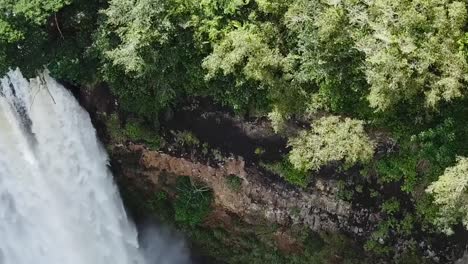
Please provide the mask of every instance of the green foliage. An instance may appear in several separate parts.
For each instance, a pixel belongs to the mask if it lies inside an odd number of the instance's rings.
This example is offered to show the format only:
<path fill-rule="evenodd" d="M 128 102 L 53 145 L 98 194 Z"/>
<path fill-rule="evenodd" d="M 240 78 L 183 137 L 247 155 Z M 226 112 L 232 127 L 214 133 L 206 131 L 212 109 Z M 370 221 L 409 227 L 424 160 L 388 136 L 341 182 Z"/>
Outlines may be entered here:
<path fill-rule="evenodd" d="M 243 26 L 235 29 L 226 34 L 220 42 L 214 46 L 212 53 L 203 60 L 203 67 L 209 72 L 206 76 L 207 80 L 212 80 L 218 74 L 225 76 L 235 76 L 235 80 L 236 92 L 235 97 L 226 102 L 230 104 L 237 110 L 248 107 L 251 103 L 257 103 L 257 94 L 261 94 L 263 90 L 275 84 L 279 80 L 275 77 L 276 72 L 281 72 L 283 59 L 278 49 L 270 48 L 268 44 L 268 36 L 273 32 L 264 32 L 273 27 L 270 25 L 263 25 L 261 27 L 251 24 L 246 24 Z M 243 92 L 246 88 L 250 88 L 247 92 Z"/>
<path fill-rule="evenodd" d="M 72 0 L 52 0 L 42 1 L 34 0 L 30 1 L 26 0 L 21 0 L 17 1 L 11 0 L 2 0 L 0 3 L 0 40 L 5 44 L 9 44 L 16 43 L 20 41 L 24 41 L 27 37 L 28 32 L 31 28 L 40 29 L 40 26 L 44 26 L 49 18 L 63 7 L 70 4 Z"/>
<path fill-rule="evenodd" d="M 288 58 L 298 64 L 297 70 L 294 74 L 294 80 L 307 84 L 313 84 L 317 87 L 309 95 L 308 108 L 311 113 L 320 110 L 329 110 L 333 112 L 358 112 L 365 109 L 366 105 L 362 98 L 367 89 L 363 73 L 360 65 L 364 56 L 354 47 L 353 32 L 346 9 L 341 2 L 297 0 L 292 3 L 285 15 L 287 28 L 291 31 L 296 41 L 296 48 L 289 54 Z"/>
<path fill-rule="evenodd" d="M 120 42 L 116 47 L 110 50 L 106 50 L 104 54 L 114 65 L 122 67 L 126 73 L 142 74 L 151 67 L 145 60 L 145 53 L 149 52 L 148 44 L 153 43 L 156 45 L 164 45 L 171 38 L 171 34 L 174 29 L 174 26 L 167 15 L 169 1 L 147 0 L 134 1 L 122 0 L 111 0 L 107 9 L 102 12 L 106 15 L 106 26 L 113 29 Z"/>
<path fill-rule="evenodd" d="M 370 196 L 381 203 L 387 219 L 375 238 L 384 238 L 384 245 L 374 238 L 368 248 L 384 252 L 390 247 L 389 230 L 393 228 L 403 237 L 415 232 L 414 221 L 425 231 L 431 230 L 434 223 L 448 232 L 450 226 L 464 220 L 463 207 L 457 204 L 464 199 L 466 191 L 455 189 L 453 182 L 458 181 L 458 188 L 463 184 L 455 157 L 467 155 L 467 69 L 468 43 L 466 2 L 459 0 L 370 1 L 358 0 L 326 1 L 288 0 L 107 0 L 0 0 L 0 73 L 19 66 L 26 76 L 31 77 L 46 66 L 55 77 L 78 86 L 90 87 L 103 82 L 110 87 L 124 116 L 136 117 L 122 122 L 115 113 L 106 118 L 106 126 L 111 142 L 141 141 L 156 149 L 162 143 L 153 128 L 158 127 L 160 112 L 194 96 L 208 97 L 232 108 L 236 113 L 268 115 L 275 131 L 287 138 L 292 149 L 288 160 L 264 166 L 298 186 L 307 186 L 310 179 L 309 173 L 333 162 L 343 162 L 346 169 L 358 163 L 368 163 L 372 158 L 375 146 L 364 130 L 364 123 L 371 125 L 374 132 L 384 131 L 397 140 L 397 151 L 371 163 L 366 170 L 374 172 L 378 180 L 376 188 L 399 185 L 403 194 L 388 201 L 375 190 Z M 207 202 L 203 198 L 200 206 L 178 201 L 175 212 L 179 223 L 189 226 L 202 220 L 196 211 L 204 212 Z M 280 256 L 271 245 L 261 244 L 248 256 L 258 262 L 296 263 L 297 258 Z M 200 148 L 208 156 L 209 150 L 193 134 L 183 131 L 176 134 L 176 143 L 185 149 Z M 349 201 L 366 193 L 353 182 L 346 182 L 339 195 Z M 184 191 L 180 199 L 190 200 L 199 192 Z M 245 247 L 263 240 L 246 236 Z M 417 209 L 408 217 L 402 217 L 408 206 Z M 311 129 L 295 134 L 295 125 L 303 128 L 311 125 Z M 219 149 L 210 153 L 218 160 L 224 159 Z M 212 237 L 220 239 L 223 233 L 213 231 Z"/>
<path fill-rule="evenodd" d="M 192 10 L 190 1 L 152 0 L 114 0 L 109 3 L 109 7 L 101 12 L 106 16 L 94 35 L 95 39 L 93 46 L 101 61 L 100 72 L 104 80 L 110 83 L 114 93 L 119 97 L 123 108 L 128 111 L 144 116 L 151 120 L 155 120 L 158 113 L 162 110 L 172 105 L 178 97 L 189 91 L 192 92 L 203 87 L 201 69 L 199 65 L 202 59 L 195 46 L 187 23 L 190 16 L 187 12 Z"/>
<path fill-rule="evenodd" d="M 415 231 L 416 219 L 412 212 L 404 212 L 405 217 L 401 218 L 395 217 L 396 213 L 401 213 L 401 209 L 399 203 L 394 199 L 393 199 L 382 204 L 382 212 L 385 212 L 387 215 L 386 219 L 382 221 L 378 224 L 377 228 L 366 242 L 364 248 L 368 251 L 381 256 L 389 255 L 392 251 L 391 242 L 395 236 L 406 238 L 410 237 Z"/>
<path fill-rule="evenodd" d="M 269 120 L 271 121 L 271 125 L 273 129 L 276 133 L 283 133 L 285 130 L 287 126 L 286 120 L 288 119 L 288 116 L 281 112 L 281 110 L 277 108 L 279 107 L 274 107 L 270 112 L 268 115 Z"/>
<path fill-rule="evenodd" d="M 411 248 L 406 251 L 400 256 L 398 258 L 396 261 L 397 264 L 422 264 L 429 263 L 427 260 L 422 257 L 420 253 L 415 250 L 414 248 L 415 247 Z"/>
<path fill-rule="evenodd" d="M 154 149 L 158 149 L 160 147 L 162 139 L 159 136 L 156 131 L 150 129 L 141 121 L 135 120 L 131 120 L 126 123 L 125 128 L 123 132 L 128 139 L 132 141 L 142 141 L 146 143 L 150 147 Z"/>
<path fill-rule="evenodd" d="M 458 150 L 455 126 L 451 118 L 433 128 L 430 128 L 415 135 L 409 136 L 405 135 L 401 140 L 402 144 L 400 153 L 384 158 L 377 163 L 377 170 L 382 181 L 386 183 L 403 180 L 402 190 L 408 193 L 412 192 L 418 184 L 426 184 L 434 180 L 442 172 L 444 168 L 453 164 L 456 154 Z"/>
<path fill-rule="evenodd" d="M 189 177 L 179 177 L 177 180 L 177 195 L 176 199 L 174 203 L 175 217 L 175 221 L 180 224 L 188 226 L 194 226 L 200 224 L 209 213 L 211 211 L 212 193 L 210 189 L 205 186 L 200 186 L 192 182 Z"/>
<path fill-rule="evenodd" d="M 382 212 L 386 213 L 386 219 L 373 237 L 368 243 L 369 250 L 378 252 L 382 251 L 390 252 L 391 242 L 386 240 L 392 231 L 392 237 L 396 236 L 409 238 L 416 232 L 435 232 L 433 223 L 439 223 L 440 211 L 432 201 L 431 197 L 425 194 L 423 190 L 443 172 L 446 167 L 454 164 L 456 153 L 460 153 L 460 146 L 456 142 L 460 142 L 459 135 L 463 138 L 463 131 L 452 119 L 448 118 L 434 126 L 412 135 L 407 132 L 400 133 L 399 142 L 402 142 L 399 151 L 384 158 L 377 162 L 376 170 L 379 178 L 383 184 L 395 182 L 400 183 L 401 190 L 412 196 L 412 206 L 416 208 L 408 211 L 407 206 L 402 206 L 409 201 L 402 195 L 383 201 L 381 206 Z M 382 238 L 386 241 L 383 245 L 379 243 L 378 238 Z"/>
<path fill-rule="evenodd" d="M 293 252 L 284 252 L 278 249 L 276 234 L 285 232 L 281 230 L 277 226 L 265 223 L 260 219 L 254 224 L 248 224 L 233 214 L 229 226 L 221 227 L 224 225 L 206 227 L 206 225 L 192 225 L 187 222 L 178 222 L 174 221 L 179 192 L 178 188 L 184 185 L 183 189 L 195 190 L 186 176 L 178 179 L 176 189 L 177 193 L 175 197 L 163 191 L 158 191 L 148 196 L 143 195 L 142 191 L 137 189 L 130 183 L 122 181 L 121 186 L 127 205 L 131 206 L 129 209 L 136 214 L 147 214 L 148 210 L 169 225 L 177 223 L 175 227 L 184 232 L 196 248 L 198 253 L 211 257 L 220 262 L 233 263 L 268 263 L 316 264 L 341 263 L 350 264 L 363 263 L 363 256 L 358 247 L 352 241 L 343 235 L 331 233 L 317 234 L 302 226 L 293 226 L 289 232 L 292 238 L 298 243 Z"/>
<path fill-rule="evenodd" d="M 88 81 L 94 78 L 93 67 L 95 71 L 96 65 L 92 58 L 85 51 L 91 44 L 91 36 L 97 17 L 97 11 L 102 4 L 102 1 L 76 0 L 46 0 L 42 1 L 36 0 L 31 1 L 27 0 L 14 1 L 4 0 L 0 2 L 0 72 L 4 72 L 9 68 L 20 67 L 25 76 L 32 77 L 46 65 L 53 75 L 71 82 L 82 81 Z"/>
<path fill-rule="evenodd" d="M 323 261 L 322 263 L 332 263 L 336 261 L 342 261 L 342 263 L 354 264 L 361 263 L 359 255 L 359 250 L 353 243 L 350 239 L 343 235 L 336 233 L 321 233 L 321 237 L 328 246 L 320 253 L 322 255 Z"/>
<path fill-rule="evenodd" d="M 261 163 L 262 166 L 271 172 L 276 174 L 280 176 L 289 182 L 298 186 L 302 187 L 306 187 L 310 181 L 311 174 L 305 171 L 298 170 L 290 163 L 288 159 L 285 159 L 280 162 L 269 164 Z"/>
<path fill-rule="evenodd" d="M 399 181 L 403 178 L 404 182 L 401 188 L 404 191 L 409 193 L 414 189 L 417 183 L 417 173 L 416 169 L 417 165 L 417 158 L 410 154 L 404 154 L 398 156 L 387 159 L 380 161 L 377 165 L 377 169 L 381 178 L 380 178 L 384 183 L 389 182 L 395 182 Z"/>
<path fill-rule="evenodd" d="M 320 119 L 314 122 L 311 130 L 302 132 L 299 136 L 290 140 L 289 143 L 292 149 L 289 155 L 289 159 L 296 169 L 305 171 L 310 170 L 316 171 L 321 167 L 333 161 L 343 161 L 347 168 L 359 162 L 364 163 L 368 162 L 372 157 L 374 153 L 374 144 L 365 133 L 362 121 L 345 118 L 343 122 L 336 116 L 328 116 Z"/>
<path fill-rule="evenodd" d="M 444 174 L 440 176 L 438 180 L 433 183 L 427 188 L 427 192 L 432 194 L 434 197 L 434 203 L 438 205 L 441 210 L 436 219 L 436 224 L 445 232 L 449 234 L 453 233 L 451 226 L 461 221 L 467 230 L 468 228 L 468 158 L 464 157 L 460 157 L 455 166 L 450 167 L 445 170 Z"/>
<path fill-rule="evenodd" d="M 352 199 L 354 195 L 354 191 L 348 182 L 348 185 L 345 181 L 341 180 L 337 182 L 337 189 L 338 187 L 337 197 L 342 200 L 347 201 L 352 201 Z"/>
<path fill-rule="evenodd" d="M 255 152 L 254 150 L 255 155 L 260 156 L 264 154 L 265 153 L 265 149 L 260 147 L 255 148 Z"/>
<path fill-rule="evenodd" d="M 176 145 L 180 146 L 181 147 L 196 147 L 200 145 L 200 140 L 190 131 L 178 131 L 174 132 L 172 131 Z"/>
<path fill-rule="evenodd" d="M 350 1 L 346 8 L 349 13 L 349 18 L 356 27 L 353 32 L 356 43 L 356 48 L 366 55 L 365 68 L 367 80 L 370 85 L 370 91 L 368 98 L 371 106 L 382 111 L 399 102 L 411 102 L 422 96 L 428 106 L 434 107 L 442 101 L 449 101 L 462 96 L 465 91 L 464 83 L 467 79 L 467 64 L 463 54 L 458 52 L 459 48 L 457 41 L 462 37 L 467 15 L 466 5 L 463 1 L 444 0 L 430 1 L 422 0 L 393 2 L 393 1 L 380 0 L 372 2 L 368 5 L 364 5 L 365 1 Z M 398 16 L 396 20 L 394 13 Z"/>
<path fill-rule="evenodd" d="M 290 1 L 286 0 L 255 0 L 258 6 L 259 10 L 267 14 L 269 14 L 278 15 L 276 14 L 282 15 L 287 9 L 289 5 Z"/>
<path fill-rule="evenodd" d="M 14 1 L 4 0 L 1 5 L 7 10 L 11 10 L 14 14 L 14 16 L 20 15 L 38 25 L 42 25 L 45 24 L 50 15 L 58 11 L 66 5 L 70 4 L 72 0 L 49 0 L 45 1 L 33 0 L 24 0 Z"/>
<path fill-rule="evenodd" d="M 114 113 L 111 114 L 111 115 L 106 118 L 106 124 L 107 134 L 109 135 L 110 139 L 112 142 L 121 143 L 125 140 L 125 136 L 123 131 L 121 127 L 121 123 L 118 114 Z"/>
<path fill-rule="evenodd" d="M 381 205 L 381 211 L 385 213 L 391 215 L 399 211 L 400 209 L 400 203 L 395 199 L 391 199 L 386 201 Z"/>
<path fill-rule="evenodd" d="M 242 186 L 242 182 L 243 182 L 242 178 L 239 177 L 235 175 L 230 175 L 226 177 L 226 182 L 230 189 L 237 192 L 241 190 Z"/>
<path fill-rule="evenodd" d="M 386 241 L 389 237 L 389 233 L 395 226 L 396 222 L 395 218 L 390 220 L 380 222 L 376 229 L 371 235 L 370 239 L 366 242 L 364 246 L 365 250 L 373 253 L 379 255 L 386 255 L 391 252 L 391 248 L 387 245 L 386 246 Z"/>
<path fill-rule="evenodd" d="M 156 191 L 152 196 L 146 203 L 146 210 L 148 210 L 157 214 L 158 219 L 162 220 L 163 221 L 171 221 L 174 213 L 167 193 L 163 191 Z"/>
<path fill-rule="evenodd" d="M 124 141 L 128 140 L 136 142 L 143 142 L 147 144 L 150 148 L 156 149 L 160 147 L 162 143 L 161 137 L 154 131 L 150 130 L 141 120 L 133 119 L 128 121 L 123 129 L 118 113 L 113 113 L 108 117 L 106 119 L 106 124 L 107 132 L 110 137 L 110 140 L 114 143 L 124 143 Z"/>
<path fill-rule="evenodd" d="M 303 248 L 297 252 L 283 252 L 279 250 L 275 242 L 275 234 L 278 232 L 275 227 L 260 225 L 248 225 L 242 222 L 235 222 L 235 232 L 219 228 L 207 229 L 195 229 L 187 230 L 192 240 L 196 241 L 198 248 L 204 253 L 213 256 L 219 261 L 223 261 L 229 263 L 280 263 L 303 264 L 321 264 L 336 263 L 353 264 L 362 263 L 362 258 L 358 257 L 359 251 L 348 238 L 337 234 L 315 234 L 304 228 L 293 233 L 295 239 Z"/>
<path fill-rule="evenodd" d="M 278 49 L 271 49 L 268 45 L 268 36 L 257 26 L 248 24 L 243 27 L 239 28 L 228 33 L 219 44 L 214 47 L 213 53 L 206 58 L 203 65 L 208 71 L 207 79 L 213 78 L 218 71 L 224 75 L 232 74 L 236 73 L 244 76 L 245 81 L 239 80 L 239 85 L 248 80 L 265 82 L 267 84 L 273 84 L 276 80 L 274 74 L 277 71 L 281 71 L 282 65 L 282 58 Z M 240 72 L 235 72 L 241 67 Z M 270 25 L 264 25 L 266 29 Z"/>

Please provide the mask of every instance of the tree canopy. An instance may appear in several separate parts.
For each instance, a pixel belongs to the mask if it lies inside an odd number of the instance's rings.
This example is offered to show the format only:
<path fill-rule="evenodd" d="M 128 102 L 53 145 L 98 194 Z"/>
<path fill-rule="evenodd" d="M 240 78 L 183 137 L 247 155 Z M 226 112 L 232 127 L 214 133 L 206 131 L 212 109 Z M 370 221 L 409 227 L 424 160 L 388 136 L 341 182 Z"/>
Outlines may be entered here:
<path fill-rule="evenodd" d="M 288 140 L 291 150 L 285 157 L 295 169 L 305 173 L 315 172 L 332 162 L 345 164 L 344 169 L 358 168 L 363 180 L 370 178 L 379 186 L 365 192 L 379 196 L 378 201 L 385 204 L 384 199 L 395 199 L 378 193 L 389 186 L 399 185 L 401 204 L 410 204 L 414 210 L 388 213 L 388 227 L 403 222 L 402 214 L 409 214 L 425 228 L 442 226 L 445 231 L 452 225 L 466 220 L 466 208 L 460 205 L 466 201 L 466 189 L 460 189 L 466 176 L 466 158 L 455 159 L 468 156 L 468 89 L 468 64 L 467 1 L 456 0 L 233 0 L 0 0 L 0 72 L 6 72 L 9 68 L 20 67 L 25 75 L 32 76 L 46 66 L 56 78 L 82 86 L 104 83 L 108 84 L 124 112 L 140 117 L 156 128 L 160 113 L 193 96 L 207 97 L 245 116 L 269 116 L 275 130 Z M 291 122 L 299 125 L 298 133 L 289 133 L 286 129 Z M 382 145 L 395 141 L 395 149 L 382 151 Z M 377 135 L 385 135 L 386 142 L 376 142 Z"/>
<path fill-rule="evenodd" d="M 437 223 L 442 227 L 445 232 L 449 233 L 453 233 L 451 227 L 459 221 L 461 221 L 468 230 L 468 158 L 464 157 L 460 157 L 455 165 L 446 169 L 443 175 L 440 176 L 438 180 L 433 183 L 427 188 L 427 192 L 433 194 L 435 198 L 435 203 L 441 207 L 441 210 L 437 219 Z"/>
<path fill-rule="evenodd" d="M 363 122 L 346 118 L 342 122 L 338 116 L 328 116 L 320 119 L 314 122 L 310 131 L 303 131 L 296 137 L 291 139 L 289 143 L 292 148 L 289 158 L 291 163 L 298 169 L 306 171 L 309 170 L 317 170 L 333 161 L 344 161 L 345 165 L 350 166 L 359 162 L 364 163 L 368 162 L 373 156 L 374 152 L 374 144 L 368 137 L 363 127 Z"/>

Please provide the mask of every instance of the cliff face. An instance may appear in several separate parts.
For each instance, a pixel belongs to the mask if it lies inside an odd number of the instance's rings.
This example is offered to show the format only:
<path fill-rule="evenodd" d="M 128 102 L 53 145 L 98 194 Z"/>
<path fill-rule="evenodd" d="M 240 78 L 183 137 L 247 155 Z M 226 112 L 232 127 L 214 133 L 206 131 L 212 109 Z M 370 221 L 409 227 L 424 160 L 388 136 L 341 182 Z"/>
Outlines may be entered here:
<path fill-rule="evenodd" d="M 141 145 L 129 144 L 114 149 L 113 158 L 120 164 L 123 177 L 140 181 L 145 178 L 156 189 L 174 185 L 177 176 L 188 176 L 197 181 L 203 182 L 213 190 L 215 206 L 240 217 L 248 223 L 254 223 L 260 219 L 264 219 L 271 223 L 286 226 L 298 224 L 304 225 L 317 232 L 324 231 L 343 232 L 359 236 L 368 235 L 375 223 L 379 217 L 363 208 L 355 209 L 348 203 L 337 198 L 338 189 L 334 180 L 317 180 L 305 190 L 292 187 L 284 183 L 269 180 L 264 173 L 253 165 L 248 165 L 240 158 L 227 158 L 215 166 L 210 165 L 184 158 L 174 156 L 158 151 L 151 151 Z M 233 189 L 229 184 L 229 177 L 238 177 L 240 184 L 238 188 Z M 127 157 L 132 156 L 131 161 Z"/>
<path fill-rule="evenodd" d="M 240 156 L 223 157 L 214 164 L 206 161 L 179 155 L 150 150 L 143 145 L 129 142 L 115 146 L 110 158 L 120 167 L 121 176 L 137 182 L 149 183 L 155 190 L 174 185 L 177 176 L 187 176 L 204 183 L 212 189 L 216 207 L 238 216 L 248 223 L 255 223 L 260 218 L 282 226 L 301 224 L 316 232 L 324 231 L 343 232 L 358 237 L 368 236 L 380 216 L 364 208 L 353 208 L 351 204 L 336 197 L 338 193 L 337 180 L 316 178 L 306 189 L 296 187 L 274 178 L 253 162 L 247 162 Z M 215 146 L 233 149 L 238 153 L 250 159 L 256 145 L 273 153 L 278 152 L 281 142 L 272 131 L 268 124 L 261 122 L 247 122 L 237 118 L 231 118 L 222 113 L 199 113 L 194 110 L 192 114 L 172 117 L 172 127 L 180 126 L 180 122 L 185 122 L 193 131 L 208 130 L 218 130 L 210 139 Z M 110 113 L 116 110 L 117 101 L 111 96 L 107 87 L 99 86 L 92 89 L 81 89 L 80 101 L 90 112 L 101 138 L 107 139 L 104 122 L 99 113 Z M 229 176 L 240 179 L 239 188 L 233 189 L 229 184 Z"/>
<path fill-rule="evenodd" d="M 156 134 L 166 134 L 166 145 L 155 150 L 142 141 L 125 139 L 119 142 L 111 140 L 113 132 L 106 123 L 111 114 L 117 115 L 118 103 L 105 86 L 99 86 L 92 89 L 80 89 L 79 99 L 83 106 L 89 111 L 98 134 L 110 150 L 110 157 L 114 173 L 121 188 L 131 187 L 134 191 L 149 194 L 165 191 L 173 200 L 177 195 L 177 179 L 181 176 L 188 176 L 193 182 L 200 182 L 212 190 L 213 197 L 212 212 L 204 220 L 203 226 L 215 230 L 221 227 L 229 232 L 231 239 L 223 246 L 228 247 L 238 243 L 240 234 L 249 236 L 263 234 L 261 230 L 254 231 L 268 225 L 274 229 L 264 242 L 273 244 L 275 249 L 287 254 L 303 252 L 305 247 L 297 238 L 302 231 L 292 233 L 298 226 L 304 230 L 320 233 L 326 232 L 344 234 L 356 242 L 363 243 L 375 231 L 382 218 L 375 206 L 364 198 L 359 203 L 343 201 L 341 194 L 344 186 L 340 187 L 338 179 L 349 176 L 332 170 L 323 170 L 304 188 L 292 185 L 262 166 L 262 162 L 278 161 L 287 150 L 284 140 L 274 134 L 268 122 L 263 119 L 244 119 L 230 114 L 226 111 L 198 105 L 189 105 L 177 113 L 166 113 L 162 118 L 161 130 L 150 132 Z M 433 249 L 424 235 L 416 241 L 419 250 L 426 258 L 439 263 L 452 263 L 460 251 L 459 247 L 444 242 L 441 250 Z M 191 131 L 197 136 L 195 145 L 179 143 L 175 131 Z M 410 244 L 405 240 L 395 242 L 397 252 L 402 252 Z M 249 225 L 248 231 L 234 224 L 238 220 Z M 391 263 L 395 260 L 379 259 L 383 263 Z M 330 255 L 344 257 L 337 253 L 331 251 Z M 388 151 L 384 143 L 382 149 L 378 151 Z"/>

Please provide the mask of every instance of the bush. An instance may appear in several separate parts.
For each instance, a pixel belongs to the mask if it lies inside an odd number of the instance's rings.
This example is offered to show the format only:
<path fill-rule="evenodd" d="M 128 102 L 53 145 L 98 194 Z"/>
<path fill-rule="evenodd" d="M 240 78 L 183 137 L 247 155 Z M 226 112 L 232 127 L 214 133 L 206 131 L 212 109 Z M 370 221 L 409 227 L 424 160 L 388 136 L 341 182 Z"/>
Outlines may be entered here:
<path fill-rule="evenodd" d="M 392 199 L 385 201 L 381 206 L 381 211 L 389 215 L 392 215 L 396 213 L 400 210 L 400 205 L 399 201 L 393 198 Z"/>
<path fill-rule="evenodd" d="M 200 141 L 192 132 L 188 131 L 176 131 L 178 132 L 171 131 L 175 139 L 176 144 L 179 146 L 184 147 L 195 147 L 199 146 L 200 142 Z"/>
<path fill-rule="evenodd" d="M 192 183 L 189 177 L 179 177 L 176 184 L 177 190 L 177 196 L 174 203 L 175 217 L 175 221 L 182 225 L 191 226 L 195 226 L 201 223 L 203 220 L 209 213 L 211 209 L 212 195 L 212 191 L 208 187 L 204 186 L 197 185 L 196 183 Z"/>
<path fill-rule="evenodd" d="M 229 175 L 228 177 L 227 175 L 226 182 L 227 184 L 231 190 L 236 191 L 236 192 L 240 190 L 242 186 L 242 179 L 234 175 Z"/>
<path fill-rule="evenodd" d="M 310 173 L 296 169 L 289 161 L 288 159 L 284 159 L 283 161 L 271 164 L 261 163 L 261 167 L 262 166 L 269 171 L 276 174 L 280 176 L 290 183 L 303 187 L 307 186 L 310 180 Z"/>
<path fill-rule="evenodd" d="M 114 113 L 113 113 L 108 117 L 106 119 L 106 129 L 111 141 L 116 143 L 120 143 L 124 141 L 125 141 L 125 136 L 122 130 L 121 125 L 121 123 L 118 114 Z"/>
<path fill-rule="evenodd" d="M 445 233 L 449 234 L 453 233 L 451 226 L 455 224 L 460 220 L 468 231 L 468 158 L 464 157 L 460 157 L 457 164 L 455 166 L 447 168 L 442 176 L 437 181 L 433 183 L 427 188 L 427 192 L 434 196 L 434 203 L 440 207 L 440 213 L 436 219 L 436 223 Z"/>
<path fill-rule="evenodd" d="M 373 156 L 374 152 L 374 144 L 365 133 L 362 121 L 346 118 L 342 121 L 338 116 L 328 116 L 320 119 L 312 124 L 312 129 L 308 131 L 304 131 L 297 137 L 290 140 L 289 143 L 292 149 L 289 155 L 289 159 L 296 169 L 304 171 L 311 170 L 316 171 L 321 167 L 333 161 L 343 161 L 347 168 L 359 162 L 364 163 L 368 162 Z"/>
<path fill-rule="evenodd" d="M 125 125 L 124 133 L 127 137 L 129 140 L 136 141 L 143 141 L 148 144 L 148 146 L 154 149 L 156 149 L 160 147 L 161 143 L 161 139 L 158 134 L 154 131 L 153 131 L 144 125 L 143 122 L 135 120 L 130 120 L 132 121 L 127 122 L 126 127 Z"/>

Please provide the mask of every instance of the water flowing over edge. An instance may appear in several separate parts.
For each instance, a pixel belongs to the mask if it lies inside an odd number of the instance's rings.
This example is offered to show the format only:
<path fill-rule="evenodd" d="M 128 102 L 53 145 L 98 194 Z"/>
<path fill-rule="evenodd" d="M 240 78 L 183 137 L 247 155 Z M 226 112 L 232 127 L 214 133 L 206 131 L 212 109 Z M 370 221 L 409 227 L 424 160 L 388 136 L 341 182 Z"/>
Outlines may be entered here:
<path fill-rule="evenodd" d="M 11 71 L 1 80 L 0 95 L 0 264 L 144 264 L 158 264 L 189 263 L 182 246 L 170 247 L 161 232 L 152 232 L 153 236 L 147 236 L 146 252 L 140 252 L 136 229 L 128 220 L 118 192 L 108 168 L 108 156 L 96 137 L 96 133 L 89 116 L 70 93 L 46 73 L 29 81 L 24 78 L 19 70 Z M 169 251 L 172 256 L 166 256 Z"/>

